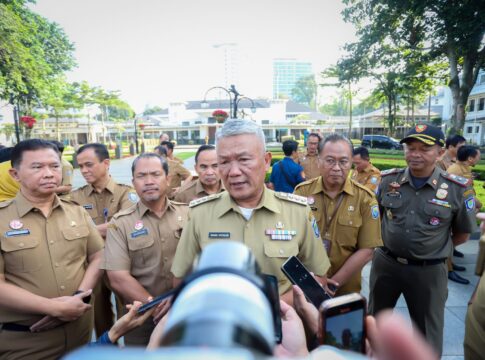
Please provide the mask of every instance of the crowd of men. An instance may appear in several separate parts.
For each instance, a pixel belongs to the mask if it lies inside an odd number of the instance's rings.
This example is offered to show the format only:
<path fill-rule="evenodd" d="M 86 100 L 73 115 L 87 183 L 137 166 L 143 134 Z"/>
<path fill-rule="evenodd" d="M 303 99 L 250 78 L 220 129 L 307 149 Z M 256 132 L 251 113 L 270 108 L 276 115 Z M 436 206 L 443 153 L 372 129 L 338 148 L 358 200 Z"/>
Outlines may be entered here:
<path fill-rule="evenodd" d="M 274 167 L 269 186 L 264 181 L 271 164 L 271 153 L 267 152 L 263 130 L 251 120 L 229 120 L 216 133 L 216 146 L 202 145 L 195 155 L 196 180 L 173 154 L 174 144 L 164 137 L 153 152 L 141 154 L 131 163 L 132 187 L 116 183 L 109 173 L 110 162 L 108 150 L 101 144 L 85 144 L 74 154 L 87 185 L 72 191 L 72 169 L 62 163 L 58 144 L 38 139 L 24 140 L 8 151 L 10 166 L 1 202 L 0 309 L 0 359 L 54 359 L 89 342 L 93 330 L 109 344 L 118 340 L 106 337 L 114 322 L 111 294 L 115 295 L 117 316 L 132 313 L 126 305 L 142 303 L 177 286 L 191 270 L 195 259 L 205 246 L 215 241 L 241 241 L 252 250 L 263 273 L 277 276 L 281 300 L 296 309 L 307 324 L 313 323 L 308 306 L 280 269 L 289 256 L 297 256 L 329 293 L 337 296 L 361 291 L 361 270 L 371 259 L 369 314 L 374 315 L 385 309 L 394 309 L 399 296 L 404 295 L 413 323 L 438 355 L 442 352 L 445 302 L 447 298 L 448 264 L 454 247 L 464 243 L 476 227 L 476 212 L 481 206 L 473 189 L 471 167 L 481 158 L 478 149 L 466 145 L 454 151 L 456 139 L 446 143 L 441 129 L 430 125 L 416 125 L 402 140 L 407 167 L 380 172 L 371 164 L 367 148 L 355 148 L 345 136 L 332 134 L 322 139 L 318 133 L 308 134 L 306 154 L 300 155 L 297 142 L 288 141 L 283 144 L 285 159 Z M 485 281 L 480 281 L 479 289 L 469 309 L 464 353 L 468 359 L 479 359 L 483 352 L 484 334 Z M 171 306 L 168 298 L 151 312 L 152 321 L 148 319 L 124 336 L 126 345 L 147 345 L 156 325 Z M 482 276 L 485 254 L 480 254 L 477 275 Z"/>

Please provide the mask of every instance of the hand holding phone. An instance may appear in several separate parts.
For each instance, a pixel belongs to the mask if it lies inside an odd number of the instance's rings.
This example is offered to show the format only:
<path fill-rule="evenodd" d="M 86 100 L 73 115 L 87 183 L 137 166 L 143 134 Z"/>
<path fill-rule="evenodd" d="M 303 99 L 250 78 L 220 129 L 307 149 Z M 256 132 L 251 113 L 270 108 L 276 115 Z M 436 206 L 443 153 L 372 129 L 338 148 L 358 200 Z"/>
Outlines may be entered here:
<path fill-rule="evenodd" d="M 145 312 L 161 303 L 162 301 L 171 296 L 174 294 L 176 289 L 173 289 L 169 291 L 156 297 L 151 301 L 145 304 L 139 308 L 137 312 L 138 314 L 142 314 Z"/>

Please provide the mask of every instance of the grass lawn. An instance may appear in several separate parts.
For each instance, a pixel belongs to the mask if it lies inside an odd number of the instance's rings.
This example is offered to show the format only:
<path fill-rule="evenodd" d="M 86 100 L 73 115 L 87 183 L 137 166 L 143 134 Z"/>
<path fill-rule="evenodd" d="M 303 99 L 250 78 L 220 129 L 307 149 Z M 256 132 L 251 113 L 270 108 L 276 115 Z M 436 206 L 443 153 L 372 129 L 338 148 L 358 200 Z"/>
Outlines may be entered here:
<path fill-rule="evenodd" d="M 174 155 L 179 158 L 183 160 L 185 160 L 193 156 L 195 156 L 196 152 L 181 152 L 179 153 L 175 153 Z"/>

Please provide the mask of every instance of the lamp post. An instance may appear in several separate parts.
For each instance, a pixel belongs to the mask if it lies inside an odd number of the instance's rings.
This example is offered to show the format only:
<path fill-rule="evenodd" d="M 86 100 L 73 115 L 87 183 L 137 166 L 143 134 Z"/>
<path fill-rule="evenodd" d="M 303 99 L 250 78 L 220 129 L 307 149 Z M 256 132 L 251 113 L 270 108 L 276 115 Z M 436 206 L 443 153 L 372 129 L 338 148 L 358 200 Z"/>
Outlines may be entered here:
<path fill-rule="evenodd" d="M 134 122 L 134 128 L 135 146 L 135 151 L 137 155 L 139 152 L 139 148 L 138 135 L 137 130 L 138 126 L 137 122 L 137 118 L 135 115 Z"/>
<path fill-rule="evenodd" d="M 254 113 L 256 110 L 254 102 L 252 99 L 241 94 L 236 90 L 235 85 L 231 85 L 229 89 L 219 86 L 215 86 L 208 89 L 204 95 L 204 99 L 201 104 L 206 109 L 209 105 L 206 99 L 208 94 L 211 90 L 218 89 L 225 91 L 228 95 L 229 99 L 229 113 L 230 117 L 234 119 L 237 118 L 238 104 L 243 99 L 248 99 L 251 103 L 251 111 Z"/>

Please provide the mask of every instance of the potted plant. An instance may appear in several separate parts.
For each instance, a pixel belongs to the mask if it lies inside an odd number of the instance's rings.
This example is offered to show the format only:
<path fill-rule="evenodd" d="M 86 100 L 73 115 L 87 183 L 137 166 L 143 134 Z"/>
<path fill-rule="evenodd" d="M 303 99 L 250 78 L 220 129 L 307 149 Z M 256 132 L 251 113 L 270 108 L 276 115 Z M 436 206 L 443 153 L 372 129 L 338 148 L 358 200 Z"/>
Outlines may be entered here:
<path fill-rule="evenodd" d="M 20 118 L 20 122 L 23 127 L 25 130 L 25 138 L 28 139 L 32 136 L 31 135 L 32 129 L 36 123 L 36 119 L 34 117 L 30 116 L 23 116 Z"/>
<path fill-rule="evenodd" d="M 212 114 L 212 115 L 218 123 L 224 123 L 227 118 L 228 118 L 228 114 L 226 111 L 222 110 L 215 110 Z"/>

